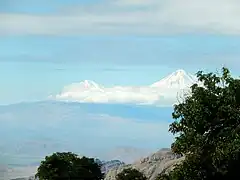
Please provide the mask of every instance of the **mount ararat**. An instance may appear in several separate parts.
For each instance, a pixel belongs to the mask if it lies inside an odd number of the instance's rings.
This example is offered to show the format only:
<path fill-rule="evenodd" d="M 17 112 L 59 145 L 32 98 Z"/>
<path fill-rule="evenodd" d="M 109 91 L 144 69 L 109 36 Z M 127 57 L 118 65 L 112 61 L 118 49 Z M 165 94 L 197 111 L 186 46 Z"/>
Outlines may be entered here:
<path fill-rule="evenodd" d="M 180 69 L 172 73 L 166 77 L 150 85 L 142 86 L 121 86 L 107 87 L 100 85 L 93 81 L 89 80 L 85 80 L 79 83 L 75 83 L 65 86 L 59 94 L 50 96 L 50 99 L 65 101 L 87 102 L 90 103 L 118 103 L 141 104 L 161 105 L 166 106 L 171 105 L 175 103 L 178 96 L 182 96 L 184 92 L 186 92 L 192 84 L 197 83 L 197 78 L 193 75 L 186 72 Z"/>

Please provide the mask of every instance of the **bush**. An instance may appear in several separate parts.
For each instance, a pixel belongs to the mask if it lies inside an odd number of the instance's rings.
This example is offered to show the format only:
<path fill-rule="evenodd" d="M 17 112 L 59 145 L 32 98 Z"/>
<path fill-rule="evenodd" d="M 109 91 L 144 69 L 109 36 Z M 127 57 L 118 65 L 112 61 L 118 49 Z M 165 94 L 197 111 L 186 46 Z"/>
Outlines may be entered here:
<path fill-rule="evenodd" d="M 117 175 L 116 180 L 147 180 L 146 176 L 142 173 L 136 169 L 128 168 L 129 169 L 124 169 L 122 172 Z"/>

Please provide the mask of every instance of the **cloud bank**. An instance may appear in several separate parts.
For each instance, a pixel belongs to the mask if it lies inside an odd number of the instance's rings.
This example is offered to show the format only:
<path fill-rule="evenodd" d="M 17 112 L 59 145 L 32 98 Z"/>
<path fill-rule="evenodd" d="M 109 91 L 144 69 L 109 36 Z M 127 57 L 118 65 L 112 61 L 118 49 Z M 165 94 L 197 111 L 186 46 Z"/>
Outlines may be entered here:
<path fill-rule="evenodd" d="M 163 96 L 158 91 L 153 89 L 154 88 L 142 87 L 119 87 L 105 88 L 101 90 L 98 91 L 93 89 L 87 89 L 85 90 L 80 86 L 75 85 L 75 88 L 72 89 L 67 86 L 67 90 L 63 90 L 60 94 L 56 95 L 56 99 L 58 100 L 62 100 L 75 101 L 82 102 L 103 103 L 135 103 L 133 104 L 149 103 L 151 104 L 156 103 L 161 97 L 163 100 Z"/>
<path fill-rule="evenodd" d="M 238 7 L 240 6 L 240 1 L 236 0 L 165 0 L 130 0 L 105 0 L 104 2 L 88 5 L 76 5 L 62 8 L 57 12 L 50 14 L 34 14 L 0 13 L 0 34 L 4 35 L 13 34 L 58 35 L 100 34 L 128 34 L 151 35 L 189 33 L 231 34 L 240 35 L 240 21 L 239 23 L 240 12 Z"/>
<path fill-rule="evenodd" d="M 170 106 L 174 103 L 175 103 L 178 95 L 178 91 L 173 90 L 165 91 L 165 93 L 163 89 L 154 88 L 150 87 L 120 87 L 105 88 L 100 91 L 98 91 L 90 89 L 84 90 L 80 85 L 78 88 L 77 84 L 74 89 L 70 89 L 67 85 L 68 91 L 64 90 L 59 94 L 58 93 L 55 97 L 51 96 L 49 97 L 57 100 L 68 101 L 84 102 L 93 103 L 120 103 L 125 104 L 123 103 L 138 104 L 153 104 L 157 105 Z"/>

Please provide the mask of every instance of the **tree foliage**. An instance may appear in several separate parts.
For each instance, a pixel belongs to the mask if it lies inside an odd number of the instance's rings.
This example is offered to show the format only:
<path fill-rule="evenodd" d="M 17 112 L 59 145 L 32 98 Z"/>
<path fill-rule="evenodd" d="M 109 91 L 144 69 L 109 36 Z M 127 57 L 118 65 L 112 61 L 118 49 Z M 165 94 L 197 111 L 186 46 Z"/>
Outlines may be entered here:
<path fill-rule="evenodd" d="M 120 173 L 117 175 L 116 180 L 147 180 L 146 176 L 142 173 L 136 169 L 130 168 L 126 168 L 128 169 L 125 169 Z"/>
<path fill-rule="evenodd" d="M 191 93 L 185 97 L 183 101 L 174 107 L 174 111 L 172 115 L 175 120 L 170 126 L 169 131 L 176 135 L 177 135 L 176 139 L 171 148 L 177 154 L 185 155 L 185 159 L 181 164 L 176 166 L 169 176 L 163 175 L 158 178 L 168 178 L 172 180 L 193 180 L 216 179 L 220 178 L 229 179 L 234 176 L 239 179 L 240 155 L 240 79 L 234 79 L 227 68 L 223 68 L 220 75 L 212 73 L 204 74 L 201 70 L 196 74 L 201 84 L 194 84 L 191 88 Z"/>
<path fill-rule="evenodd" d="M 58 153 L 54 153 L 50 156 L 46 156 L 44 161 L 42 161 L 37 171 L 36 177 L 37 177 L 41 180 L 57 180 L 61 179 L 68 180 L 101 180 L 103 177 L 99 165 L 95 163 L 94 159 L 85 157 L 79 158 L 77 155 L 70 152 L 65 152 L 61 153 L 57 152 Z"/>

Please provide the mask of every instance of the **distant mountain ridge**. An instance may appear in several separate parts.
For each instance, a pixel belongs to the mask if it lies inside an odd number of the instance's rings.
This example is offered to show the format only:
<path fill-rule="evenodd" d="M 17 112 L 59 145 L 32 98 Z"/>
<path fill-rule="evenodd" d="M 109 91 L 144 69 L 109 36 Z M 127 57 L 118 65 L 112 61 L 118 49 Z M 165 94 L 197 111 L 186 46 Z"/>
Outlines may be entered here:
<path fill-rule="evenodd" d="M 171 141 L 172 137 L 168 132 L 168 122 L 172 121 L 171 113 L 173 109 L 170 107 L 158 108 L 160 107 L 120 104 L 98 104 L 71 102 L 47 101 L 37 102 L 22 103 L 3 106 L 0 106 L 0 119 L 1 123 L 0 130 L 0 135 L 5 138 L 1 139 L 0 154 L 0 162 L 6 165 L 16 165 L 21 168 L 16 168 L 18 172 L 7 172 L 7 175 L 18 173 L 20 178 L 22 176 L 22 167 L 28 165 L 38 166 L 35 163 L 39 162 L 47 155 L 53 152 L 69 151 L 88 156 L 95 156 L 105 160 L 118 159 L 127 163 L 144 156 L 150 152 L 155 151 L 158 146 L 166 146 Z M 95 143 L 87 145 L 85 138 L 81 137 L 89 137 L 88 141 L 96 141 Z M 137 149 L 125 148 L 128 147 L 138 147 Z M 150 149 L 145 150 L 146 146 Z M 84 147 L 80 144 L 86 144 Z M 155 143 L 157 139 L 159 143 Z"/>
<path fill-rule="evenodd" d="M 167 148 L 163 148 L 165 149 L 161 149 L 155 153 L 149 155 L 149 156 L 142 158 L 134 163 L 133 164 L 123 165 L 116 168 L 111 169 L 106 175 L 104 180 L 116 180 L 116 175 L 124 170 L 124 169 L 129 168 L 134 168 L 145 174 L 148 179 L 149 180 L 155 180 L 156 177 L 163 171 L 167 173 L 173 169 L 175 164 L 177 164 L 183 160 L 185 158 L 171 152 L 171 150 Z"/>

